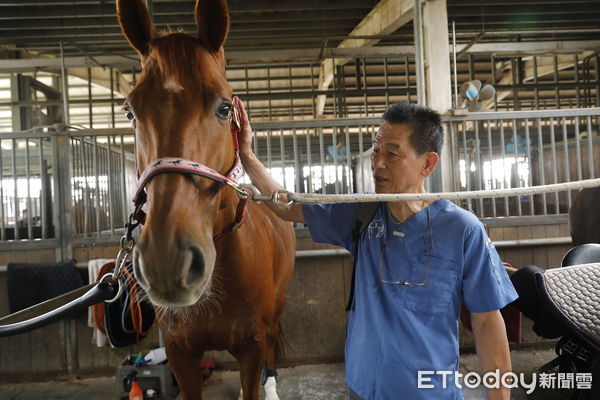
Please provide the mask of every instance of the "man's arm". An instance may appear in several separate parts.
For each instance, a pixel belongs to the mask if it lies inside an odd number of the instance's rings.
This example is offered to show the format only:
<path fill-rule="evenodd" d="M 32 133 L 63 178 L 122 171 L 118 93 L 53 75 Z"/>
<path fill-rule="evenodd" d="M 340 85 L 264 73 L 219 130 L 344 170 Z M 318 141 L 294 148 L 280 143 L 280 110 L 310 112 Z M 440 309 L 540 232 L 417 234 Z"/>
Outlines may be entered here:
<path fill-rule="evenodd" d="M 491 372 L 498 370 L 501 378 L 504 373 L 510 372 L 512 368 L 511 365 L 510 353 L 505 326 L 502 316 L 499 310 L 481 313 L 471 313 L 471 322 L 473 331 L 475 338 L 476 348 L 479 360 L 484 373 Z M 491 400 L 501 399 L 506 400 L 510 399 L 510 388 L 505 388 L 500 385 L 500 389 L 488 389 L 488 398 Z"/>
<path fill-rule="evenodd" d="M 240 157 L 245 170 L 249 176 L 253 185 L 263 194 L 269 194 L 279 190 L 285 190 L 268 172 L 252 151 L 252 130 L 250 126 L 247 114 L 242 102 L 235 96 L 234 101 L 240 113 L 240 131 L 238 135 L 240 150 Z M 281 218 L 288 221 L 303 223 L 305 222 L 301 206 L 300 204 L 293 204 L 289 206 L 280 206 L 269 201 L 264 202 Z"/>

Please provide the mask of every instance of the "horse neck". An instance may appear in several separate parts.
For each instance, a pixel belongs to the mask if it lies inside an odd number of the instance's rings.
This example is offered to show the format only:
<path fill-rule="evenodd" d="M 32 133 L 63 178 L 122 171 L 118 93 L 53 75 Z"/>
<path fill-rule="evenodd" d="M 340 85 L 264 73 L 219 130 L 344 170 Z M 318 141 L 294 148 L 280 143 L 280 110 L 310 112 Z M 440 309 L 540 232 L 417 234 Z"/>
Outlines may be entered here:
<path fill-rule="evenodd" d="M 214 228 L 214 233 L 219 234 L 235 220 L 237 209 L 240 199 L 234 191 L 225 186 L 222 189 L 221 197 L 218 204 L 217 213 L 218 214 Z M 235 236 L 238 232 L 237 230 L 232 232 L 227 233 L 223 239 L 214 243 L 218 253 L 223 249 L 224 244 L 231 236 Z"/>

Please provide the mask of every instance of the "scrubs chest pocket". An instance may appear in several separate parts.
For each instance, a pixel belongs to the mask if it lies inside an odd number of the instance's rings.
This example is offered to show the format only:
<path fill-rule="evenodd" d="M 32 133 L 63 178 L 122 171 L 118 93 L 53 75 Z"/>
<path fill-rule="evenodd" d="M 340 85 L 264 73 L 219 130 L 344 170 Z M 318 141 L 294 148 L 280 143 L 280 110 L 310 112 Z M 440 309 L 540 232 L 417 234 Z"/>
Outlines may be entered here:
<path fill-rule="evenodd" d="M 411 262 L 410 282 L 417 284 L 405 287 L 407 290 L 404 302 L 405 308 L 419 313 L 428 314 L 444 313 L 448 311 L 450 303 L 456 290 L 458 271 L 458 265 L 453 261 L 430 255 L 418 254 Z M 425 286 L 419 286 L 419 284 L 426 282 Z"/>

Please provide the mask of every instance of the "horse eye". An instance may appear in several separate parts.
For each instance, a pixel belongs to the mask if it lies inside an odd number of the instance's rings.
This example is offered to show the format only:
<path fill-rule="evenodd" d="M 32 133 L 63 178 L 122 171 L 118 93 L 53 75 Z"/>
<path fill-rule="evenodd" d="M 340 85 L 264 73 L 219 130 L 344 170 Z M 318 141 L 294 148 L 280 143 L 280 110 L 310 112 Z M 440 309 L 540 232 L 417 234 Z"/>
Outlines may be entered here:
<path fill-rule="evenodd" d="M 132 113 L 130 109 L 129 104 L 126 103 L 123 108 L 125 113 L 125 117 L 131 122 L 135 122 L 135 117 L 133 113 Z"/>
<path fill-rule="evenodd" d="M 232 108 L 232 107 L 231 103 L 226 102 L 221 104 L 218 108 L 216 112 L 216 116 L 221 119 L 227 119 L 230 115 Z"/>

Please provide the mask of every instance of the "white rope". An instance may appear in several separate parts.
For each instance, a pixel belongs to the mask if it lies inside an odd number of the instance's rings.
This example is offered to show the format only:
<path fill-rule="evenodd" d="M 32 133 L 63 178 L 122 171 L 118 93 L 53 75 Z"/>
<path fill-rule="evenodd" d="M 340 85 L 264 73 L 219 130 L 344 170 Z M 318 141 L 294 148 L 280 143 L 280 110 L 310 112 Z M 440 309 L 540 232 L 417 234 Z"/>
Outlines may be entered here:
<path fill-rule="evenodd" d="M 386 202 L 423 200 L 425 201 L 445 199 L 450 200 L 490 198 L 539 194 L 562 191 L 581 189 L 600 186 L 600 178 L 586 180 L 528 187 L 504 189 L 471 191 L 457 192 L 423 193 L 379 194 L 346 194 L 338 195 L 316 194 L 312 193 L 304 194 L 290 192 L 286 192 L 288 199 L 293 202 L 302 204 L 321 203 L 345 203 L 368 202 Z"/>

